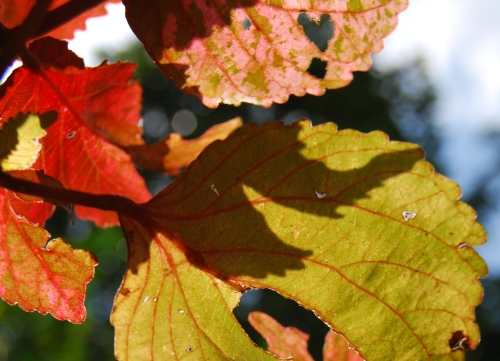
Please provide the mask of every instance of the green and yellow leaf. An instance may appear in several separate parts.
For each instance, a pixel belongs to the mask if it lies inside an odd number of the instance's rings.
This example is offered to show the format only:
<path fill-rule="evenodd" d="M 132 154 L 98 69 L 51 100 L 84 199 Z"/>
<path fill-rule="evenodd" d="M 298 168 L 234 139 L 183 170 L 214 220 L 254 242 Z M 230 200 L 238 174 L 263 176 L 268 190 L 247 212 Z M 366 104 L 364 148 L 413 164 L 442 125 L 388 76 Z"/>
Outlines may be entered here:
<path fill-rule="evenodd" d="M 41 147 L 39 139 L 47 134 L 45 129 L 56 120 L 57 116 L 56 112 L 51 111 L 41 115 L 28 113 L 24 114 L 21 113 L 7 121 L 3 122 L 0 132 L 0 170 L 5 171 L 28 169 L 34 164 L 38 157 Z"/>
<path fill-rule="evenodd" d="M 334 330 L 343 335 L 366 360 L 440 360 L 462 358 L 464 349 L 475 349 L 480 338 L 474 310 L 484 297 L 479 278 L 486 275 L 488 268 L 473 248 L 486 240 L 485 230 L 475 221 L 475 211 L 458 200 L 461 191 L 456 184 L 440 175 L 423 158 L 423 151 L 416 145 L 389 141 L 381 131 L 365 134 L 350 130 L 338 131 L 333 123 L 313 127 L 305 120 L 288 126 L 276 121 L 262 126 L 248 125 L 225 140 L 212 143 L 173 183 L 144 206 L 141 215 L 121 217 L 129 248 L 129 267 L 115 302 L 112 321 L 116 329 L 116 354 L 119 360 L 218 359 L 247 360 L 269 359 L 269 355 L 258 349 L 246 337 L 231 312 L 238 301 L 240 291 L 253 288 L 271 288 L 312 310 Z"/>

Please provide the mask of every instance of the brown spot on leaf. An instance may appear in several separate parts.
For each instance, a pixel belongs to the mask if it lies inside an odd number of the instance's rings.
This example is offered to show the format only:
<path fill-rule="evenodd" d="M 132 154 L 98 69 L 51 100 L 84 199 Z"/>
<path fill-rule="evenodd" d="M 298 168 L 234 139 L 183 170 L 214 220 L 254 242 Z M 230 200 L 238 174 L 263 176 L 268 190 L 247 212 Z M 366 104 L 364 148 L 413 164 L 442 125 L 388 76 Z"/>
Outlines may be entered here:
<path fill-rule="evenodd" d="M 119 291 L 119 293 L 125 296 L 129 294 L 130 293 L 130 289 L 126 287 L 122 287 Z"/>
<path fill-rule="evenodd" d="M 449 341 L 449 345 L 452 351 L 459 350 L 459 349 L 467 351 L 470 350 L 470 345 L 468 337 L 463 333 L 464 332 L 460 330 L 454 332 L 450 340 Z"/>

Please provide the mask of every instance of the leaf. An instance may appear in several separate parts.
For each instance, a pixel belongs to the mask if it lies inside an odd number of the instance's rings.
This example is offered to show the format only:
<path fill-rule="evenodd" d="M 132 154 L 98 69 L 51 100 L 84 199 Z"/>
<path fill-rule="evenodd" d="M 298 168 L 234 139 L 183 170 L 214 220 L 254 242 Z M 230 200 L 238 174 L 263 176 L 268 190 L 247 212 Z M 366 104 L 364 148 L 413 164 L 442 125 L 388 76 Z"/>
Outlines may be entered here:
<path fill-rule="evenodd" d="M 350 348 L 346 340 L 341 335 L 334 332 L 335 331 L 330 330 L 327 334 L 325 338 L 325 342 L 323 350 L 323 361 L 365 361 L 354 350 Z"/>
<path fill-rule="evenodd" d="M 19 114 L 5 122 L 0 130 L 0 170 L 7 171 L 23 169 L 28 169 L 34 164 L 38 157 L 41 148 L 40 139 L 47 134 L 45 129 L 56 120 L 57 116 L 55 112 L 51 111 L 39 116 L 35 114 Z"/>
<path fill-rule="evenodd" d="M 37 203 L 49 202 L 60 207 L 67 212 L 73 224 L 75 224 L 74 215 L 74 208 L 73 204 L 55 200 L 48 198 L 42 198 L 20 193 L 16 193 L 16 196 L 26 204 L 28 209 L 21 210 L 19 207 L 17 211 L 13 208 L 17 214 L 24 216 L 33 223 L 38 223 L 43 226 L 45 222 L 53 213 L 53 207 L 49 207 L 52 211 L 45 218 L 41 215 L 35 221 L 31 220 L 38 215 L 35 213 L 27 217 L 24 214 L 30 214 L 30 208 Z M 57 180 L 49 176 L 45 175 L 43 171 L 26 170 L 24 171 L 19 171 L 9 172 L 10 175 L 16 178 L 23 179 L 31 182 L 45 185 L 57 188 L 64 189 L 64 186 Z"/>
<path fill-rule="evenodd" d="M 213 143 L 171 184 L 138 211 L 133 220 L 129 215 L 121 217 L 129 248 L 129 264 L 122 287 L 116 298 L 112 319 L 116 329 L 116 353 L 119 360 L 148 360 L 165 355 L 162 348 L 180 358 L 188 347 L 193 347 L 193 359 L 237 358 L 232 352 L 244 352 L 238 326 L 231 312 L 237 301 L 229 297 L 228 285 L 236 289 L 271 288 L 312 310 L 335 331 L 342 334 L 364 359 L 414 360 L 463 357 L 463 350 L 452 351 L 460 333 L 464 348 L 474 349 L 480 340 L 473 309 L 482 301 L 483 291 L 478 278 L 487 275 L 487 266 L 472 247 L 485 242 L 485 231 L 475 220 L 476 215 L 470 207 L 459 201 L 460 191 L 456 184 L 440 175 L 423 158 L 423 151 L 416 145 L 389 141 L 381 131 L 365 134 L 350 130 L 338 131 L 332 123 L 312 128 L 306 120 L 287 126 L 275 121 L 261 126 L 249 125 L 222 141 Z M 402 211 L 412 211 L 418 215 L 409 221 L 403 220 Z M 258 358 L 245 354 L 239 359 L 252 360 Z M 222 350 L 216 357 L 213 350 Z"/>
<path fill-rule="evenodd" d="M 236 306 L 240 296 L 224 283 L 192 265 L 190 261 L 172 240 L 131 218 L 126 217 L 121 219 L 129 251 L 129 266 L 119 292 L 116 296 L 111 321 L 115 328 L 115 356 L 119 361 L 164 360 L 188 359 L 193 360 L 275 360 L 274 357 L 252 343 L 240 326 L 231 311 Z"/>
<path fill-rule="evenodd" d="M 172 175 L 177 175 L 181 168 L 185 167 L 193 161 L 205 147 L 214 141 L 225 138 L 233 131 L 242 126 L 243 123 L 240 117 L 221 123 L 209 128 L 201 137 L 191 140 L 184 140 L 180 134 L 176 133 L 172 133 L 163 141 L 158 142 L 151 146 L 146 145 L 132 146 L 126 149 L 131 156 L 135 164 L 144 169 L 155 172 L 163 172 Z"/>
<path fill-rule="evenodd" d="M 36 0 L 0 0 L 0 22 L 9 29 L 19 25 L 23 22 L 36 2 Z M 86 30 L 85 22 L 88 18 L 106 15 L 105 3 L 103 3 L 76 17 L 62 26 L 44 35 L 62 39 L 73 39 L 75 30 Z M 70 0 L 53 0 L 49 9 L 50 10 L 56 9 Z M 106 2 L 110 3 L 119 2 L 119 0 L 109 0 Z"/>
<path fill-rule="evenodd" d="M 272 102 L 284 103 L 291 94 L 301 96 L 306 94 L 321 95 L 327 90 L 346 86 L 352 79 L 352 71 L 367 71 L 371 65 L 370 54 L 380 52 L 383 46 L 382 40 L 396 27 L 398 14 L 406 8 L 408 0 L 338 0 L 301 2 L 278 0 L 233 0 L 229 1 L 211 0 L 184 0 L 179 2 L 124 0 L 127 19 L 133 31 L 144 44 L 148 52 L 167 78 L 172 78 L 179 88 L 190 95 L 199 94 L 205 106 L 216 107 L 220 102 L 237 105 L 245 102 L 270 106 Z M 302 26 L 296 21 L 302 11 L 318 21 L 322 15 L 328 15 L 333 23 L 333 36 L 324 52 L 308 39 Z M 318 62 L 326 65 L 326 73 L 322 79 L 308 73 L 309 66 Z"/>
<path fill-rule="evenodd" d="M 264 337 L 267 343 L 269 351 L 281 358 L 287 358 L 292 356 L 294 361 L 314 361 L 314 360 L 307 350 L 308 345 L 309 335 L 294 327 L 284 327 L 273 318 L 265 313 L 259 312 L 251 312 L 248 318 L 249 323 Z"/>
<path fill-rule="evenodd" d="M 67 68 L 61 69 L 61 52 L 57 52 L 57 68 L 47 63 L 47 54 L 43 57 L 46 68 L 42 74 L 35 74 L 23 66 L 15 70 L 0 90 L 0 112 L 5 119 L 21 112 L 43 112 L 55 109 L 58 113 L 58 122 L 48 129 L 48 134 L 42 140 L 42 154 L 33 168 L 45 170 L 45 174 L 57 179 L 67 188 L 98 194 L 117 194 L 125 196 L 137 202 L 146 202 L 150 197 L 143 179 L 136 171 L 129 155 L 119 147 L 144 144 L 141 138 L 142 130 L 139 126 L 141 89 L 138 83 L 131 81 L 135 65 L 122 63 L 104 64 L 95 68 L 75 69 L 73 59 Z M 92 220 L 98 225 L 104 227 L 118 224 L 116 213 L 76 206 L 76 213 L 80 218 Z M 37 55 L 36 41 L 30 49 Z"/>
<path fill-rule="evenodd" d="M 95 266 L 98 262 L 91 253 L 80 250 L 74 250 L 61 239 L 55 239 L 48 242 L 49 234 L 43 229 L 35 226 L 14 213 L 10 203 L 14 194 L 0 187 L 0 296 L 8 303 L 12 305 L 18 303 L 23 310 L 32 312 L 36 310 L 42 314 L 51 313 L 56 319 L 69 321 L 75 323 L 82 323 L 86 316 L 84 301 L 86 284 L 93 278 Z"/>
<path fill-rule="evenodd" d="M 268 345 L 268 349 L 279 357 L 284 358 L 291 355 L 295 361 L 308 360 L 313 360 L 307 349 L 308 345 L 309 335 L 301 331 L 294 327 L 284 327 L 273 318 L 265 313 L 255 311 L 250 313 L 248 319 L 249 323 L 264 337 Z M 347 341 L 340 335 L 330 329 L 325 338 L 325 342 L 323 352 L 323 361 L 364 361 L 354 350 L 349 348 Z"/>

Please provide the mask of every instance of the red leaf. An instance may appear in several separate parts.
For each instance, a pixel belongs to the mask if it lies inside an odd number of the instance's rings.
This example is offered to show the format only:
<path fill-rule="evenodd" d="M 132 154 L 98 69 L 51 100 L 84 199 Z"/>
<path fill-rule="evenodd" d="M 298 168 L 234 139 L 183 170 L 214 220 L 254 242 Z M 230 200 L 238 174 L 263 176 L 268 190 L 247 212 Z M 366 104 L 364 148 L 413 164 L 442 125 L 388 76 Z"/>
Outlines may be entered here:
<path fill-rule="evenodd" d="M 248 320 L 253 327 L 264 337 L 268 345 L 268 350 L 281 358 L 286 358 L 293 356 L 294 361 L 314 361 L 307 349 L 308 345 L 309 335 L 301 331 L 294 327 L 284 327 L 273 318 L 265 313 L 259 312 L 253 312 L 249 315 Z"/>
<path fill-rule="evenodd" d="M 37 223 L 43 227 L 44 223 L 53 214 L 54 207 L 45 202 L 53 203 L 63 209 L 67 212 L 73 224 L 74 224 L 74 208 L 73 204 L 65 202 L 56 201 L 47 198 L 45 199 L 38 197 L 20 193 L 16 193 L 17 198 L 26 206 L 16 209 L 15 210 L 18 215 L 24 216 L 29 215 L 27 219 L 33 223 Z M 19 171 L 9 172 L 9 175 L 35 183 L 46 185 L 55 188 L 64 188 L 64 186 L 57 180 L 49 176 L 45 175 L 43 171 L 27 170 Z M 36 204 L 40 206 L 40 210 L 36 211 L 30 208 Z M 44 209 L 50 209 L 45 214 L 42 210 L 42 205 L 44 205 Z M 36 218 L 36 221 L 31 220 Z"/>
<path fill-rule="evenodd" d="M 349 348 L 349 345 L 347 341 L 342 335 L 338 334 L 331 330 L 327 334 L 325 338 L 325 342 L 323 350 L 323 361 L 365 361 L 354 349 Z"/>
<path fill-rule="evenodd" d="M 7 190 L 0 188 L 0 296 L 11 305 L 17 303 L 23 309 L 27 311 L 37 311 L 43 314 L 50 312 L 56 319 L 79 323 L 84 321 L 86 314 L 84 304 L 86 284 L 93 278 L 95 266 L 98 262 L 91 253 L 80 250 L 73 251 L 70 246 L 60 239 L 51 240 L 48 244 L 49 235 L 44 229 L 34 226 L 14 213 L 12 200 L 16 197 Z"/>
<path fill-rule="evenodd" d="M 10 204 L 10 206 L 13 212 L 20 217 L 24 217 L 28 221 L 33 224 L 42 227 L 44 227 L 46 220 L 51 217 L 55 209 L 54 205 L 52 204 L 41 201 L 30 202 L 23 199 L 17 194 L 13 192 L 7 192 L 6 195 Z"/>
<path fill-rule="evenodd" d="M 137 202 L 146 202 L 150 197 L 144 182 L 133 166 L 130 156 L 117 146 L 139 145 L 144 143 L 141 138 L 142 128 L 138 127 L 141 90 L 138 83 L 130 82 L 135 66 L 131 64 L 119 63 L 110 65 L 106 64 L 93 68 L 78 69 L 73 66 L 74 62 L 70 60 L 68 68 L 62 68 L 60 51 L 53 67 L 44 70 L 42 74 L 35 74 L 24 66 L 14 71 L 0 91 L 0 109 L 3 119 L 7 119 L 20 112 L 42 113 L 48 110 L 57 110 L 59 120 L 47 130 L 47 135 L 41 140 L 42 152 L 34 168 L 44 170 L 46 174 L 57 179 L 67 188 L 98 194 L 117 194 L 125 196 Z M 80 207 L 76 207 L 76 212 L 79 217 L 91 220 L 101 227 L 119 224 L 115 213 Z M 43 64 L 47 65 L 50 59 L 45 56 Z M 38 55 L 36 45 L 33 45 L 34 55 Z"/>
<path fill-rule="evenodd" d="M 370 54 L 380 52 L 383 46 L 382 39 L 392 31 L 397 23 L 397 14 L 406 8 L 408 0 L 331 0 L 327 1 L 243 0 L 232 1 L 212 0 L 153 1 L 124 0 L 127 19 L 133 31 L 144 44 L 148 52 L 167 77 L 172 79 L 184 91 L 190 95 L 199 94 L 205 105 L 215 107 L 220 103 L 237 104 L 247 102 L 269 106 L 274 102 L 284 103 L 291 94 L 301 96 L 306 94 L 321 95 L 325 90 L 346 86 L 352 79 L 352 71 L 367 71 L 371 64 Z M 333 35 L 324 52 L 310 41 L 298 21 L 300 12 L 307 12 L 309 17 L 319 20 L 322 14 L 329 15 L 333 24 Z M 312 63 L 319 61 L 326 65 L 324 78 L 314 76 L 307 72 Z"/>
<path fill-rule="evenodd" d="M 36 2 L 36 0 L 0 0 L 0 23 L 1 23 L 8 28 L 12 28 L 21 24 L 27 16 L 29 12 Z M 56 38 L 65 39 L 72 39 L 74 35 L 74 30 L 86 30 L 85 22 L 88 18 L 106 15 L 105 4 L 101 4 L 80 15 L 56 29 L 45 35 L 51 36 Z M 70 0 L 53 0 L 49 10 L 52 10 L 68 2 Z M 108 0 L 108 3 L 114 3 L 119 2 L 119 0 Z"/>
<path fill-rule="evenodd" d="M 155 172 L 164 172 L 173 175 L 177 175 L 181 169 L 190 164 L 200 153 L 203 149 L 216 140 L 223 139 L 243 124 L 241 118 L 236 118 L 216 125 L 208 129 L 201 137 L 191 140 L 184 140 L 180 134 L 176 133 L 170 134 L 168 138 L 151 146 L 143 145 L 129 147 L 127 150 L 137 165 L 145 169 Z"/>

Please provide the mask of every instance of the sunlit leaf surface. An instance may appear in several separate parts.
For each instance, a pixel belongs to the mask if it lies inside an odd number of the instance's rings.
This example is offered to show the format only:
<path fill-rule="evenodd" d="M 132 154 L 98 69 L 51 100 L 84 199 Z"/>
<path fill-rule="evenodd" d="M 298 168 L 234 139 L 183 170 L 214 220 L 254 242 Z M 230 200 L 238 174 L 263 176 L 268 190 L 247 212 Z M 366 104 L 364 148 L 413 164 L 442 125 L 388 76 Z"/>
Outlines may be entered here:
<path fill-rule="evenodd" d="M 314 360 L 307 350 L 308 345 L 309 335 L 294 327 L 284 327 L 273 318 L 265 313 L 259 312 L 253 312 L 249 315 L 248 320 L 253 327 L 263 336 L 267 343 L 268 349 L 271 352 L 281 358 L 287 358 L 292 356 L 294 361 L 314 361 Z"/>
<path fill-rule="evenodd" d="M 202 136 L 195 139 L 185 141 L 179 133 L 172 133 L 164 140 L 154 144 L 152 146 L 144 145 L 132 146 L 127 148 L 128 153 L 131 154 L 135 164 L 142 168 L 155 172 L 161 172 L 173 175 L 177 175 L 181 169 L 190 164 L 206 146 L 216 140 L 223 139 L 236 129 L 243 125 L 241 118 L 236 118 L 209 128 Z"/>
<path fill-rule="evenodd" d="M 398 14 L 406 8 L 408 0 L 341 0 L 311 1 L 281 0 L 210 0 L 154 1 L 124 0 L 127 18 L 132 29 L 145 46 L 148 52 L 167 78 L 172 78 L 176 84 L 189 95 L 199 94 L 205 105 L 215 108 L 219 103 L 238 104 L 246 102 L 268 106 L 273 102 L 284 103 L 291 94 L 302 96 L 307 93 L 317 95 L 323 94 L 325 90 L 346 86 L 352 79 L 352 71 L 367 71 L 371 65 L 370 54 L 381 51 L 384 38 L 396 27 Z M 317 45 L 309 40 L 303 27 L 304 23 L 311 23 L 311 18 L 323 26 L 333 27 L 326 45 Z M 322 67 L 322 74 L 309 70 L 312 65 Z M 299 15 L 303 12 L 308 13 L 304 22 L 298 23 Z"/>
<path fill-rule="evenodd" d="M 334 332 L 335 331 L 330 330 L 327 334 L 325 338 L 325 343 L 323 349 L 323 361 L 365 361 L 359 355 L 358 353 L 351 349 L 346 341 L 341 335 Z"/>
<path fill-rule="evenodd" d="M 294 327 L 284 327 L 273 318 L 265 313 L 256 311 L 249 314 L 248 319 L 249 323 L 265 338 L 269 350 L 279 357 L 284 358 L 292 356 L 295 361 L 314 361 L 308 350 L 308 345 L 309 335 L 301 331 Z M 323 350 L 323 361 L 364 361 L 357 352 L 350 348 L 346 340 L 340 335 L 331 330 L 326 334 Z"/>
<path fill-rule="evenodd" d="M 436 173 L 430 164 L 423 160 L 423 151 L 416 145 L 389 141 L 381 131 L 365 134 L 350 130 L 338 131 L 332 123 L 312 128 L 306 120 L 286 126 L 279 122 L 246 126 L 223 141 L 213 143 L 171 184 L 135 214 L 121 218 L 129 248 L 129 267 L 115 303 L 112 321 L 116 329 L 116 353 L 119 360 L 185 359 L 200 360 L 228 359 L 257 360 L 264 357 L 247 344 L 232 312 L 240 295 L 230 289 L 271 288 L 311 309 L 343 337 L 367 360 L 417 360 L 458 358 L 465 348 L 474 349 L 480 340 L 473 309 L 481 302 L 483 291 L 478 278 L 487 275 L 487 266 L 472 247 L 484 243 L 485 231 L 475 220 L 476 215 L 470 207 L 458 201 L 460 190 L 456 184 Z M 414 218 L 406 219 L 406 212 L 415 213 Z"/>
<path fill-rule="evenodd" d="M 75 323 L 81 323 L 85 319 L 86 313 L 84 304 L 86 285 L 92 278 L 97 260 L 91 253 L 80 250 L 74 250 L 60 238 L 49 241 L 49 234 L 43 229 L 35 226 L 15 212 L 12 202 L 15 198 L 15 194 L 0 187 L 0 296 L 10 304 L 17 304 L 26 311 L 37 311 L 42 314 L 51 313 L 56 319 L 69 321 Z"/>
<path fill-rule="evenodd" d="M 40 60 L 45 67 L 43 75 L 35 74 L 24 66 L 16 70 L 2 86 L 0 97 L 0 110 L 5 120 L 22 112 L 37 112 L 42 113 L 49 110 L 56 110 L 58 114 L 58 121 L 48 129 L 47 134 L 41 141 L 42 146 L 41 155 L 34 167 L 59 180 L 66 188 L 101 194 L 118 194 L 126 196 L 137 202 L 146 202 L 150 197 L 143 179 L 136 171 L 129 155 L 118 146 L 140 145 L 144 143 L 141 137 L 142 129 L 139 125 L 141 91 L 139 83 L 131 82 L 135 65 L 127 63 L 105 64 L 95 68 L 79 67 L 74 55 L 61 56 L 72 52 L 58 48 L 59 52 L 52 52 L 54 63 L 50 62 L 49 54 L 40 54 Z M 118 225 L 118 219 L 115 213 L 77 206 L 76 213 L 80 218 L 92 220 L 100 226 Z M 67 45 L 53 39 L 40 39 L 30 48 L 36 57 L 42 48 L 35 45 L 39 42 L 51 45 L 57 43 Z M 68 62 L 64 68 L 64 58 Z"/>
<path fill-rule="evenodd" d="M 55 112 L 47 112 L 43 117 L 45 122 L 36 114 L 19 114 L 15 117 L 0 123 L 0 170 L 9 171 L 29 168 L 34 164 L 38 157 L 41 148 L 40 139 L 47 134 L 45 128 L 49 125 L 44 123 L 51 123 L 55 120 L 57 116 Z"/>

